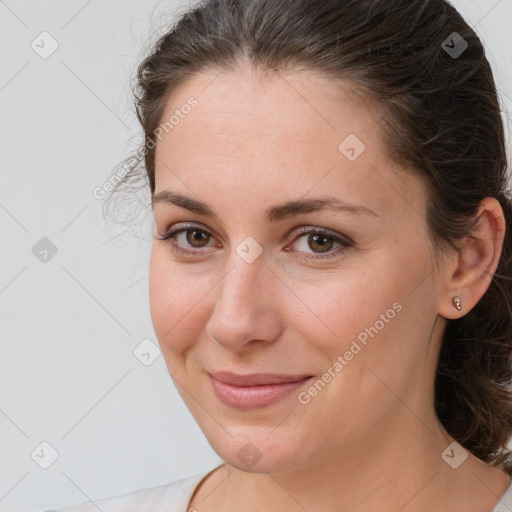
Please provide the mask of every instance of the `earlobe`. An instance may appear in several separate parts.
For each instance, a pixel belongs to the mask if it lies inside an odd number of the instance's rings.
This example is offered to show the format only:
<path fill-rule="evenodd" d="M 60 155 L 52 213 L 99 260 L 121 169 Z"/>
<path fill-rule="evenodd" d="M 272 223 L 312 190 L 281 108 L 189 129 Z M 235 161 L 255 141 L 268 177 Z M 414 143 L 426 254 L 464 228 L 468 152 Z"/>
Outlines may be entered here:
<path fill-rule="evenodd" d="M 458 256 L 447 263 L 446 283 L 440 305 L 439 314 L 448 319 L 456 319 L 468 313 L 479 301 L 487 290 L 497 269 L 501 255 L 505 233 L 506 222 L 502 208 L 496 199 L 487 197 L 480 204 L 472 230 L 471 235 L 461 240 L 461 250 L 457 252 Z"/>

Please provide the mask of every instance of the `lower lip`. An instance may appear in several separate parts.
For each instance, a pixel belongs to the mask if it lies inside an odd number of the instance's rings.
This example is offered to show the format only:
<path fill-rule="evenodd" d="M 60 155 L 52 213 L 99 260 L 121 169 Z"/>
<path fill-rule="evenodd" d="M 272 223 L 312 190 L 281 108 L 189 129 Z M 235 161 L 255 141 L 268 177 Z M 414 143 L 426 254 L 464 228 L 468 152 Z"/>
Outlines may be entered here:
<path fill-rule="evenodd" d="M 210 376 L 214 392 L 221 402 L 231 407 L 239 409 L 250 409 L 261 408 L 272 404 L 288 396 L 295 390 L 300 387 L 312 377 L 309 377 L 296 382 L 269 385 L 247 386 L 233 386 L 220 381 Z"/>

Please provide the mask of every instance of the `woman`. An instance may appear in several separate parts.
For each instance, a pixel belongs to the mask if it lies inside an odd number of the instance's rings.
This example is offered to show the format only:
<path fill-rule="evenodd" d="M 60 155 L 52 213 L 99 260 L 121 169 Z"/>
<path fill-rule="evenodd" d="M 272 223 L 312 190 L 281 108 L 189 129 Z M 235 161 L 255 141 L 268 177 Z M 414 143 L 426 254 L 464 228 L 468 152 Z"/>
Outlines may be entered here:
<path fill-rule="evenodd" d="M 437 0 L 211 0 L 188 12 L 160 39 L 138 70 L 137 112 L 145 134 L 143 167 L 133 158 L 125 183 L 146 173 L 154 215 L 154 236 L 150 267 L 150 301 L 153 324 L 170 374 L 187 406 L 224 464 L 206 473 L 165 485 L 60 511 L 260 511 L 512 511 L 512 463 L 507 443 L 512 432 L 511 375 L 512 331 L 512 205 L 506 193 L 506 157 L 502 119 L 493 76 L 479 38 L 449 3 Z"/>

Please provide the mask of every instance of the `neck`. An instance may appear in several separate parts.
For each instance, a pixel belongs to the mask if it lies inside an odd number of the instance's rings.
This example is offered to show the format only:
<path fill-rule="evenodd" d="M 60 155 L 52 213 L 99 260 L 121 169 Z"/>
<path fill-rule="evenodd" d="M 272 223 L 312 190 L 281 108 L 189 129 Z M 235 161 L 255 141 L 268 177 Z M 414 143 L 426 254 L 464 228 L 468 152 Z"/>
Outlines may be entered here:
<path fill-rule="evenodd" d="M 321 510 L 325 512 L 366 512 L 370 510 L 412 512 L 425 512 L 435 510 L 463 509 L 460 505 L 467 504 L 465 510 L 487 511 L 493 508 L 509 483 L 509 477 L 500 470 L 493 468 L 471 455 L 455 470 L 440 455 L 453 440 L 436 418 L 429 422 L 422 421 L 409 408 L 401 406 L 401 417 L 395 417 L 396 422 L 371 434 L 367 429 L 361 429 L 359 438 L 351 438 L 350 445 L 330 450 L 330 456 L 322 455 L 320 460 L 286 472 L 249 473 L 227 464 L 219 468 L 217 476 L 193 502 L 198 511 L 219 510 L 226 512 L 242 510 L 249 512 L 278 509 L 282 512 L 305 510 Z M 471 496 L 467 489 L 476 489 Z"/>

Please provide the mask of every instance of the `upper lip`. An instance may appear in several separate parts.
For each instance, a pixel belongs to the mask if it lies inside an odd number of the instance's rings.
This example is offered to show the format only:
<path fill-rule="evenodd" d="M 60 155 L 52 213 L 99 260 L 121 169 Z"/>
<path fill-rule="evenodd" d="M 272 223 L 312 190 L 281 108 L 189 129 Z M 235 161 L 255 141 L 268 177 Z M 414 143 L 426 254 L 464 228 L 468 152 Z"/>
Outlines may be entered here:
<path fill-rule="evenodd" d="M 244 387 L 244 386 L 267 385 L 297 382 L 312 376 L 310 375 L 288 375 L 265 373 L 257 373 L 242 375 L 235 374 L 230 372 L 210 372 L 209 374 L 214 378 L 224 383 L 234 386 Z"/>

